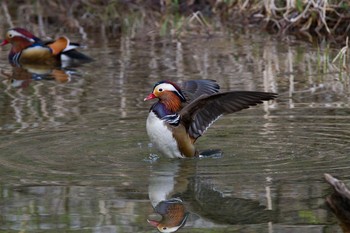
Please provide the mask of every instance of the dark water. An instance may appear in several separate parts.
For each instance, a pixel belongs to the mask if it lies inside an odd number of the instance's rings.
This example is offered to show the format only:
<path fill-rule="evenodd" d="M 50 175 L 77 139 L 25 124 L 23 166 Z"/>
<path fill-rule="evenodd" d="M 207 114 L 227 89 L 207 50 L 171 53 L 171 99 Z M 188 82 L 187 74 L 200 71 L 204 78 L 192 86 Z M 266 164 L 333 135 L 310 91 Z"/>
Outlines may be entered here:
<path fill-rule="evenodd" d="M 70 68 L 65 71 L 36 69 L 46 74 L 33 76 L 25 70 L 11 67 L 7 61 L 8 48 L 3 48 L 0 54 L 1 81 L 0 92 L 0 232 L 157 232 L 146 220 L 153 212 L 152 199 L 159 196 L 180 197 L 190 214 L 185 226 L 180 232 L 340 232 L 336 219 L 325 206 L 324 199 L 331 191 L 322 178 L 325 172 L 341 177 L 345 182 L 350 179 L 349 141 L 350 137 L 349 78 L 329 57 L 338 52 L 313 48 L 305 43 L 288 43 L 257 35 L 242 35 L 229 38 L 195 38 L 187 40 L 136 40 L 125 37 L 101 43 L 90 43 L 84 52 L 94 58 L 95 62 Z M 150 145 L 145 130 L 145 122 L 151 102 L 142 102 L 156 82 L 165 79 L 176 81 L 194 79 L 216 79 L 224 90 L 253 90 L 279 92 L 278 101 L 265 104 L 219 119 L 198 142 L 199 149 L 221 148 L 225 155 L 220 158 L 169 160 L 157 154 Z"/>

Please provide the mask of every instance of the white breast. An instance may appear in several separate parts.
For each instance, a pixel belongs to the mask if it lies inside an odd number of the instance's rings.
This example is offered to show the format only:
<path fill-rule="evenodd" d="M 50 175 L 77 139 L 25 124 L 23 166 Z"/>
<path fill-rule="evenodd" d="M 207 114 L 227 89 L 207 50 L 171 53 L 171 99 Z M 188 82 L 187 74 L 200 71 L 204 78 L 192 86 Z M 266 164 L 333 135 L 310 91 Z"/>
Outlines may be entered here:
<path fill-rule="evenodd" d="M 171 131 L 170 130 L 161 119 L 160 119 L 151 111 L 147 119 L 146 126 L 148 135 L 151 141 L 156 147 L 160 152 L 164 154 L 170 158 L 181 158 L 183 157 L 180 151 L 179 151 L 177 143 L 173 136 Z"/>

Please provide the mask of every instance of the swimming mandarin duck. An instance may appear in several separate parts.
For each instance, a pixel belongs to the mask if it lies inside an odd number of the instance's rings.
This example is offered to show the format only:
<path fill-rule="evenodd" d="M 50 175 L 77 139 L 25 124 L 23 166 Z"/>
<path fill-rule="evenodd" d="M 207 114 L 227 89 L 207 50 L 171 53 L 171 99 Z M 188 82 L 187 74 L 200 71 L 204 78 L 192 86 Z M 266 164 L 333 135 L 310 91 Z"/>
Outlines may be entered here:
<path fill-rule="evenodd" d="M 81 53 L 76 50 L 80 45 L 76 43 L 71 43 L 68 38 L 63 36 L 58 38 L 57 40 L 46 42 L 43 41 L 25 29 L 21 28 L 13 28 L 7 31 L 5 38 L 0 45 L 3 46 L 9 43 L 12 45 L 10 52 L 8 57 L 10 62 L 14 64 L 36 64 L 55 65 L 59 65 L 64 56 L 73 59 L 88 61 L 92 59 Z"/>
<path fill-rule="evenodd" d="M 233 113 L 275 98 L 278 96 L 274 93 L 249 91 L 241 91 L 219 92 L 220 87 L 214 80 L 191 80 L 183 83 L 181 87 L 173 82 L 167 81 L 162 81 L 155 84 L 152 93 L 147 96 L 144 101 L 158 98 L 158 102 L 152 105 L 147 119 L 146 126 L 148 135 L 151 141 L 157 148 L 161 152 L 169 158 L 179 158 L 199 156 L 199 152 L 195 148 L 194 144 L 199 137 L 204 134 L 208 127 L 222 115 Z"/>
<path fill-rule="evenodd" d="M 150 224 L 158 229 L 158 231 L 166 233 L 175 232 L 184 226 L 186 222 L 189 215 L 181 199 L 177 198 L 172 198 L 172 199 L 161 201 L 155 208 L 155 212 L 161 216 L 161 220 L 153 220 L 149 219 L 147 220 Z"/>
<path fill-rule="evenodd" d="M 342 181 L 335 178 L 329 174 L 324 174 L 325 180 L 332 186 L 333 190 L 334 190 L 332 194 L 326 198 L 326 202 L 328 206 L 329 206 L 331 210 L 337 217 L 340 222 L 340 225 L 344 233 L 350 233 L 350 191 Z"/>

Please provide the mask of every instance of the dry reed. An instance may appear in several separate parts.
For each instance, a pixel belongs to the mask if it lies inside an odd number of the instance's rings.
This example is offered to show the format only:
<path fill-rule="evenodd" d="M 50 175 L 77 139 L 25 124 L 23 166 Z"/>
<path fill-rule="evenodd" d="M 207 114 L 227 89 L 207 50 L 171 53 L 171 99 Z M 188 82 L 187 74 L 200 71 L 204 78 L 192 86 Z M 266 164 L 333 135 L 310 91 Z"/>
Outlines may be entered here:
<path fill-rule="evenodd" d="M 182 36 L 187 34 L 196 33 L 210 34 L 219 29 L 239 30 L 244 28 L 258 26 L 267 30 L 284 36 L 292 34 L 305 37 L 309 40 L 324 39 L 335 42 L 345 42 L 345 38 L 349 36 L 350 24 L 350 7 L 348 1 L 340 0 L 336 1 L 326 0 L 214 0 L 207 1 L 195 0 L 125 0 L 121 1 L 93 0 L 84 0 L 66 1 L 54 0 L 50 1 L 38 0 L 30 1 L 15 0 L 11 1 L 2 1 L 1 8 L 3 27 L 9 27 L 27 25 L 41 36 L 47 35 L 45 29 L 51 26 L 59 26 L 59 30 L 78 30 L 85 39 L 87 32 L 98 32 L 110 37 L 118 34 L 128 32 L 136 35 L 163 35 Z"/>

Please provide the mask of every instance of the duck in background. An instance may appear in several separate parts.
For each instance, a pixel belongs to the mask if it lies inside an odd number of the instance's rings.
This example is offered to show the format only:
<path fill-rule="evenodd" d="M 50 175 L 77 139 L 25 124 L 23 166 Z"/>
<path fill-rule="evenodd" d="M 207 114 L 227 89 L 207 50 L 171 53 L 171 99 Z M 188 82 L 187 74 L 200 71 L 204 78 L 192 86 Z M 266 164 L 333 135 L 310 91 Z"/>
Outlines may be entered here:
<path fill-rule="evenodd" d="M 331 210 L 336 216 L 340 222 L 340 225 L 344 233 L 350 233 L 350 191 L 342 181 L 335 178 L 332 175 L 328 174 L 324 174 L 325 179 L 332 187 L 334 192 L 331 195 L 326 198 L 326 202 L 328 206 L 329 206 Z"/>
<path fill-rule="evenodd" d="M 13 28 L 7 31 L 5 38 L 0 45 L 2 46 L 6 45 L 10 43 L 12 46 L 8 56 L 9 62 L 16 65 L 31 64 L 35 64 L 55 66 L 61 66 L 62 62 L 68 59 L 77 60 L 84 62 L 89 62 L 93 60 L 91 58 L 75 50 L 81 46 L 76 43 L 71 43 L 67 37 L 63 36 L 53 41 L 46 42 L 37 37 L 30 32 L 25 29 L 21 28 Z"/>
<path fill-rule="evenodd" d="M 194 145 L 196 141 L 220 116 L 236 112 L 278 97 L 276 93 L 249 91 L 241 91 L 219 92 L 220 86 L 213 80 L 193 80 L 186 81 L 180 86 L 170 81 L 162 81 L 155 84 L 151 93 L 144 100 L 149 100 L 157 98 L 159 101 L 152 105 L 147 119 L 146 126 L 148 135 L 152 143 L 165 155 L 170 158 L 180 158 L 200 156 L 202 154 L 197 151 Z"/>

